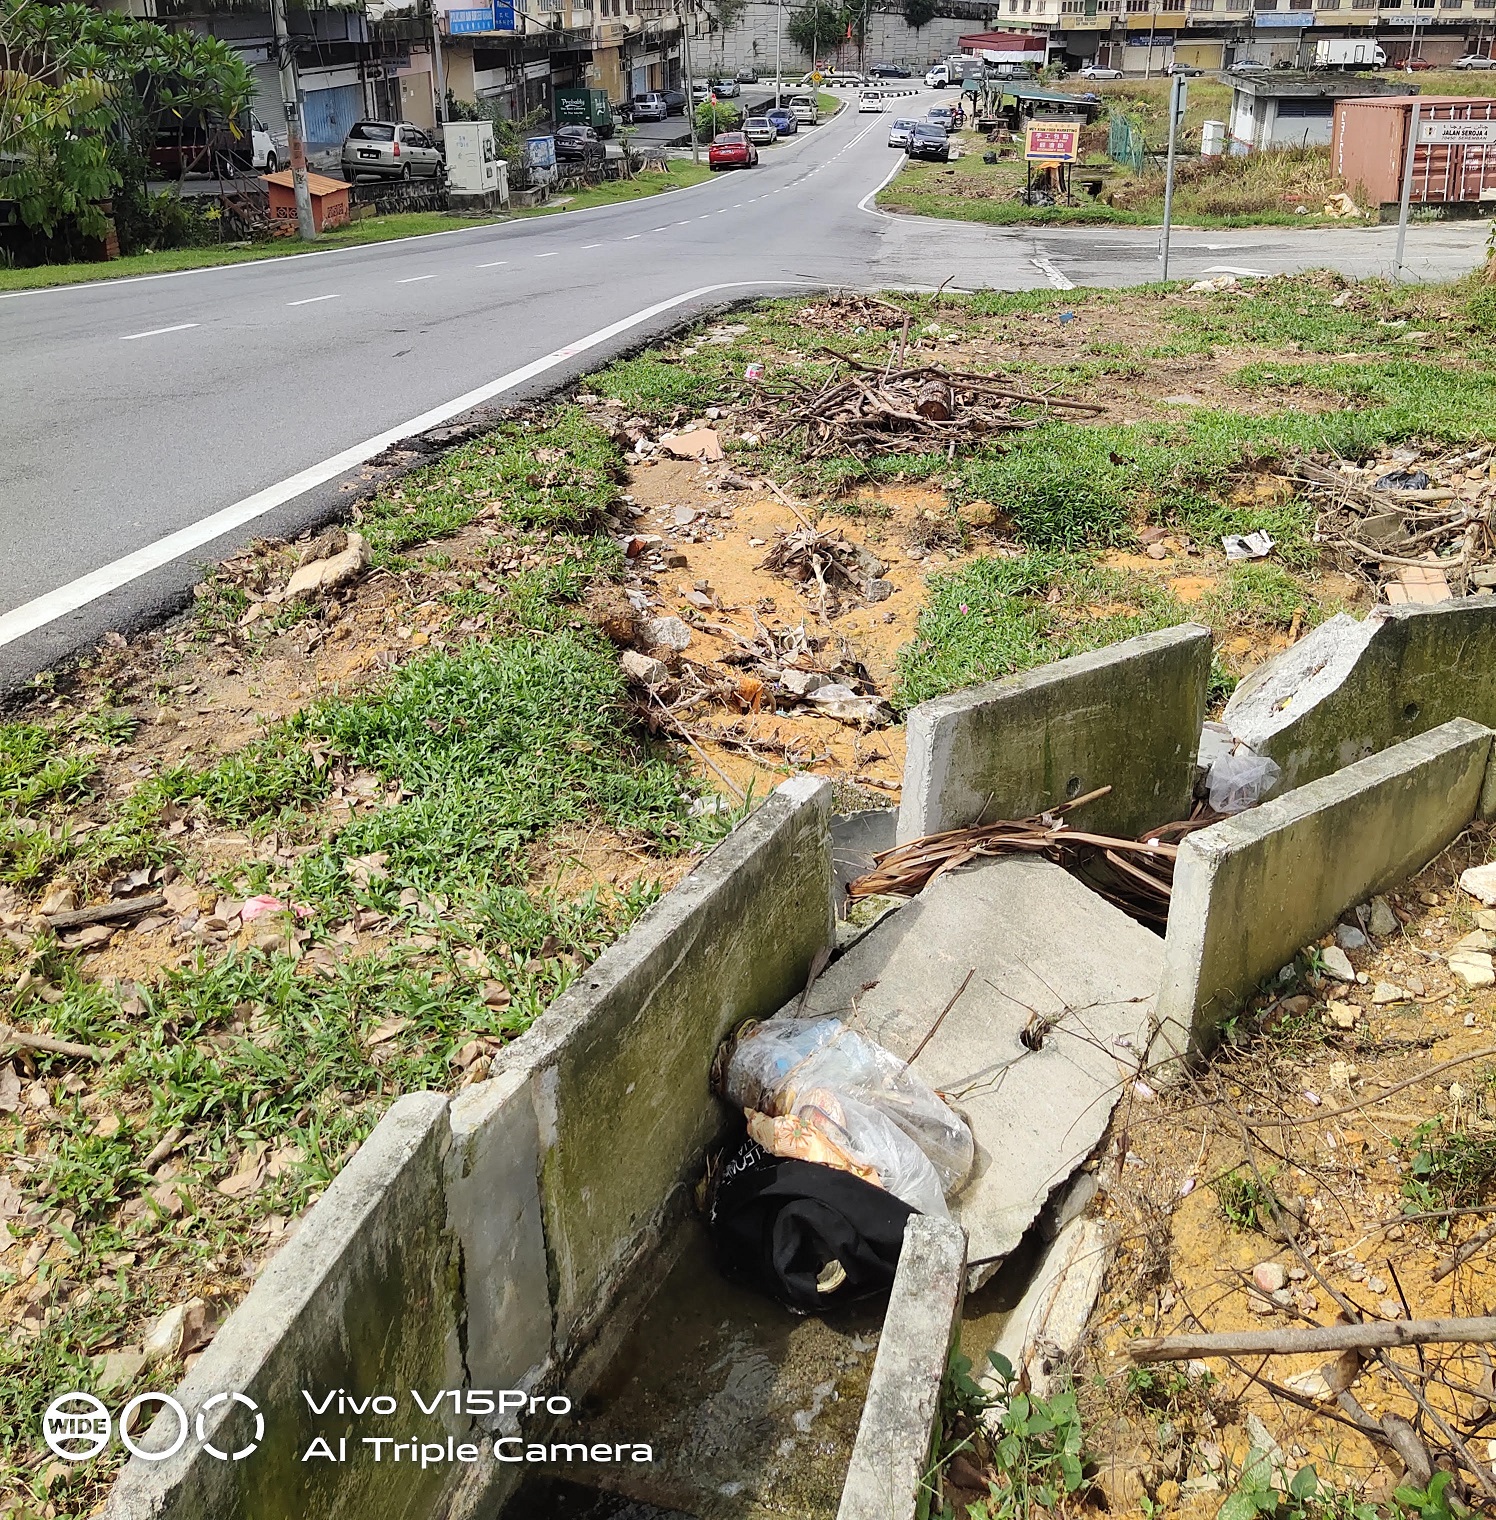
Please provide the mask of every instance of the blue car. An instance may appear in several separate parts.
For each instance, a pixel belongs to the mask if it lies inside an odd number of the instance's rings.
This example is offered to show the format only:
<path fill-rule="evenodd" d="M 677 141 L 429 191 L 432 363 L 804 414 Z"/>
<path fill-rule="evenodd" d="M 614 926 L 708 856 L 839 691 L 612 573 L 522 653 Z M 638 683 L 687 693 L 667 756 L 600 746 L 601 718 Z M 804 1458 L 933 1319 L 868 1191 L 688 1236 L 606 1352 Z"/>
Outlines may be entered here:
<path fill-rule="evenodd" d="M 784 107 L 771 107 L 763 113 L 766 118 L 775 128 L 779 136 L 792 135 L 798 132 L 798 124 L 789 109 Z"/>

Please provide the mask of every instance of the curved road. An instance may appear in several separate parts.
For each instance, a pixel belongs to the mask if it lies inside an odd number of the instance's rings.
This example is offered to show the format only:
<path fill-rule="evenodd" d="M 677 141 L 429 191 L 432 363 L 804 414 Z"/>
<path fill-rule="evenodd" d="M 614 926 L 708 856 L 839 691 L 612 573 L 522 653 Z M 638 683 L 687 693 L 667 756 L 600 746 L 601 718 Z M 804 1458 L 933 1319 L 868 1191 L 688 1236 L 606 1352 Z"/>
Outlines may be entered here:
<path fill-rule="evenodd" d="M 142 625 L 179 600 L 208 562 L 258 534 L 292 532 L 324 515 L 351 471 L 395 442 L 485 405 L 541 393 L 693 313 L 745 295 L 837 286 L 992 288 L 1140 283 L 1157 277 L 1157 233 L 1149 229 L 1000 229 L 889 216 L 871 209 L 870 198 L 901 157 L 885 145 L 890 116 L 847 112 L 764 153 L 759 168 L 644 201 L 295 258 L 0 296 L 0 391 L 7 436 L 0 485 L 0 692 L 115 629 Z M 1175 233 L 1173 274 L 1194 277 L 1224 268 L 1266 273 L 1332 264 L 1350 273 L 1387 274 L 1394 230 Z M 1486 228 L 1476 222 L 1413 228 L 1413 267 L 1421 278 L 1451 278 L 1481 261 Z M 923 92 L 893 106 L 918 116 L 939 96 Z"/>

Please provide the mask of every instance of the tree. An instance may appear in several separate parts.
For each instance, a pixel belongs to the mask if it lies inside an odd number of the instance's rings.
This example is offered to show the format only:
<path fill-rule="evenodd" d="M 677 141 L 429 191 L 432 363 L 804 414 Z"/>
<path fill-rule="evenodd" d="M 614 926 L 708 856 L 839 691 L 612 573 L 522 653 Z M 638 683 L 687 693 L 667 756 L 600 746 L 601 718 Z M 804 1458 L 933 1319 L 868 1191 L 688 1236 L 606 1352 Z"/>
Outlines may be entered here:
<path fill-rule="evenodd" d="M 903 16 L 906 24 L 917 33 L 938 15 L 938 7 L 935 0 L 903 0 Z"/>
<path fill-rule="evenodd" d="M 18 202 L 22 224 L 48 238 L 69 228 L 86 237 L 102 236 L 107 222 L 97 203 L 111 197 L 127 215 L 146 206 L 149 151 L 160 133 L 206 116 L 232 123 L 251 97 L 252 75 L 240 56 L 219 39 L 175 32 L 116 13 L 101 14 L 79 4 L 49 5 L 30 0 L 0 0 L 0 198 Z"/>
<path fill-rule="evenodd" d="M 824 0 L 812 0 L 807 4 L 793 13 L 785 25 L 785 34 L 794 45 L 814 63 L 818 50 L 830 49 L 845 39 L 849 20 L 847 9 L 841 5 L 833 5 Z"/>

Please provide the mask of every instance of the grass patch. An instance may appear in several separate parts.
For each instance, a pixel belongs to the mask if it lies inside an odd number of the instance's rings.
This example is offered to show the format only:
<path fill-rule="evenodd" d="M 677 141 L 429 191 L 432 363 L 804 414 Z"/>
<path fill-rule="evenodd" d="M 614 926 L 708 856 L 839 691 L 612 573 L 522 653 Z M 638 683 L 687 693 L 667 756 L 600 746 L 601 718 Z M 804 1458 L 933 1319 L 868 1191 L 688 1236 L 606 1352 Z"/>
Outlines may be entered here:
<path fill-rule="evenodd" d="M 628 202 L 676 189 L 687 188 L 712 178 L 711 170 L 704 160 L 699 165 L 688 159 L 674 159 L 668 161 L 663 171 L 641 171 L 633 179 L 612 181 L 568 193 L 561 204 L 553 203 L 514 213 L 518 216 L 533 217 L 549 216 Z"/>
<path fill-rule="evenodd" d="M 42 288 L 101 280 L 110 280 L 259 261 L 306 252 L 309 247 L 296 239 L 279 239 L 261 245 L 180 249 L 140 254 L 105 262 L 50 265 L 14 269 L 0 268 L 0 291 Z M 503 218 L 455 218 L 444 212 L 409 212 L 369 218 L 321 235 L 314 246 L 318 249 L 351 247 L 449 231 L 457 227 L 485 225 Z"/>
<path fill-rule="evenodd" d="M 1030 553 L 1014 559 L 979 558 L 958 569 L 932 578 L 929 602 L 920 617 L 915 639 L 901 654 L 894 703 L 901 711 L 959 687 L 986 681 L 1188 619 L 1189 610 L 1163 588 L 1093 562 L 1081 554 Z"/>
<path fill-rule="evenodd" d="M 1281 1207 L 1268 1179 L 1260 1180 L 1247 1170 L 1237 1169 L 1225 1174 L 1212 1183 L 1222 1215 L 1235 1230 L 1242 1232 L 1255 1230 L 1267 1231 Z"/>

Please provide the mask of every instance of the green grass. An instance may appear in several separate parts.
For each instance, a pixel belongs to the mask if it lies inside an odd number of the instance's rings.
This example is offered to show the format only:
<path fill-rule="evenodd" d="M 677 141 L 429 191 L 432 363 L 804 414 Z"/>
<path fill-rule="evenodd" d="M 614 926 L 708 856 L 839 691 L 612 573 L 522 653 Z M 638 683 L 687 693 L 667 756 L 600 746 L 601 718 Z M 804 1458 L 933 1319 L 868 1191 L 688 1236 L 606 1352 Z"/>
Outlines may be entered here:
<path fill-rule="evenodd" d="M 566 194 L 560 201 L 518 212 L 514 215 L 530 217 L 552 215 L 633 201 L 645 197 L 702 183 L 713 176 L 704 158 L 699 165 L 689 159 L 673 159 L 668 161 L 663 172 L 653 171 L 642 172 L 630 180 L 611 181 Z"/>
<path fill-rule="evenodd" d="M 929 601 L 921 613 L 914 640 L 901 652 L 894 704 L 901 711 L 957 688 L 997 678 L 1185 620 L 1189 611 L 1165 589 L 1093 562 L 1088 555 L 1034 552 L 1010 559 L 982 557 L 931 580 Z"/>
<path fill-rule="evenodd" d="M 444 212 L 409 212 L 369 218 L 320 236 L 312 246 L 293 238 L 245 247 L 232 246 L 180 249 L 140 254 L 105 262 L 38 266 L 30 268 L 0 269 L 0 291 L 42 288 L 83 282 L 129 278 L 284 257 L 317 249 L 352 247 L 488 224 L 502 218 L 456 218 Z"/>

